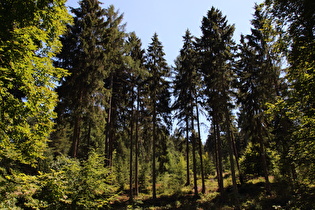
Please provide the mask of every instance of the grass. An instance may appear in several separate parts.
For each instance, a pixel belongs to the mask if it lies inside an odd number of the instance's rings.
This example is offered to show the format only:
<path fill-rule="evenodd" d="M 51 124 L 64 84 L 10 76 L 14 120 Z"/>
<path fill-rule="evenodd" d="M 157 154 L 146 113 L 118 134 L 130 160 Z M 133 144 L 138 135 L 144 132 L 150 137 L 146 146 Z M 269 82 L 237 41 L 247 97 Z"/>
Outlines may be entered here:
<path fill-rule="evenodd" d="M 165 209 L 187 209 L 191 210 L 208 209 L 221 209 L 223 210 L 236 209 L 236 205 L 233 198 L 234 198 L 232 189 L 230 177 L 227 176 L 225 182 L 224 198 L 223 199 L 218 191 L 216 178 L 212 177 L 206 178 L 206 193 L 198 196 L 194 196 L 193 191 L 193 186 L 183 186 L 180 192 L 172 194 L 159 194 L 156 199 L 152 199 L 150 194 L 141 194 L 135 198 L 133 203 L 131 203 L 126 195 L 121 195 L 112 206 L 113 209 L 150 209 L 154 210 Z M 240 209 L 289 209 L 312 209 L 315 205 L 315 187 L 309 186 L 300 186 L 299 189 L 293 192 L 289 189 L 289 185 L 284 182 L 276 182 L 273 177 L 270 177 L 272 190 L 270 194 L 266 194 L 264 178 L 258 177 L 249 180 L 242 185 L 238 185 L 239 197 L 238 195 Z M 201 192 L 201 182 L 198 182 L 198 188 Z"/>

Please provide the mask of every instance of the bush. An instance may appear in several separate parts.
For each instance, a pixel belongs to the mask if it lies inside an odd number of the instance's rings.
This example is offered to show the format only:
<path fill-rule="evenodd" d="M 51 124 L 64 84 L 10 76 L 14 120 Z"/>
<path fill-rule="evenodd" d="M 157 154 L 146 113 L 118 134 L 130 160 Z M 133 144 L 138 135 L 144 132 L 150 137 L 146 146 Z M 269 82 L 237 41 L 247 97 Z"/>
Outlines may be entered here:
<path fill-rule="evenodd" d="M 160 178 L 161 186 L 158 190 L 160 191 L 158 192 L 162 192 L 167 195 L 173 194 L 177 194 L 181 192 L 181 190 L 185 183 L 185 175 L 186 163 L 183 156 L 179 154 L 178 156 L 169 152 L 168 153 L 168 157 L 169 161 L 166 165 L 167 172 L 163 174 L 162 174 Z"/>
<path fill-rule="evenodd" d="M 261 157 L 259 153 L 259 146 L 258 144 L 254 144 L 251 142 L 249 142 L 241 158 L 240 159 L 240 165 L 242 173 L 248 175 L 259 176 L 263 176 L 264 172 L 263 174 L 262 162 Z M 267 160 L 267 164 L 270 168 L 271 164 L 271 161 L 268 153 L 266 158 Z"/>
<path fill-rule="evenodd" d="M 5 209 L 23 209 L 27 208 L 42 209 L 42 208 L 49 209 L 89 208 L 96 209 L 102 207 L 108 206 L 116 190 L 116 186 L 112 184 L 113 182 L 113 175 L 108 167 L 104 167 L 104 158 L 95 153 L 91 153 L 88 160 L 84 161 L 81 163 L 77 160 L 64 157 L 58 157 L 56 161 L 53 162 L 51 171 L 44 173 L 39 172 L 39 175 L 28 175 L 21 173 L 15 173 L 1 180 L 0 193 L 1 193 L 0 202 L 0 208 Z"/>

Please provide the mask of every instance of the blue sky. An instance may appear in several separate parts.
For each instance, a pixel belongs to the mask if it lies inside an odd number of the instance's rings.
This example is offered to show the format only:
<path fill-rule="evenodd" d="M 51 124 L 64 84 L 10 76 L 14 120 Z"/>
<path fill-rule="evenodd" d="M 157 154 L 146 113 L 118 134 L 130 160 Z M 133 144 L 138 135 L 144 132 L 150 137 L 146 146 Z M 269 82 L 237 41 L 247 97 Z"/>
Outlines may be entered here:
<path fill-rule="evenodd" d="M 254 12 L 253 8 L 255 3 L 262 3 L 262 0 L 100 0 L 103 4 L 101 5 L 105 8 L 112 4 L 119 12 L 124 14 L 124 23 L 127 23 L 126 32 L 136 32 L 137 36 L 142 40 L 143 46 L 146 49 L 151 40 L 152 36 L 156 32 L 164 47 L 164 51 L 169 65 L 173 65 L 173 62 L 179 53 L 179 51 L 182 46 L 182 37 L 185 33 L 186 29 L 189 29 L 193 35 L 199 37 L 201 33 L 200 29 L 202 17 L 206 15 L 208 10 L 213 6 L 222 11 L 223 15 L 227 16 L 228 24 L 235 24 L 234 40 L 238 43 L 240 34 L 248 34 L 250 31 L 250 21 Z M 78 7 L 78 0 L 68 0 L 67 6 Z"/>

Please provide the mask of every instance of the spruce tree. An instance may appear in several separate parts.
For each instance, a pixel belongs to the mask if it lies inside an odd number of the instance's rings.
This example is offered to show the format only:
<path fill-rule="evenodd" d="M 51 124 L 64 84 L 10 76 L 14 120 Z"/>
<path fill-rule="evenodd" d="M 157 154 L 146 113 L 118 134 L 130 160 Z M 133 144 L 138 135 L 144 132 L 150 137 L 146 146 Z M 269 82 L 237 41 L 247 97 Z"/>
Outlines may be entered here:
<path fill-rule="evenodd" d="M 206 88 L 204 93 L 207 97 L 206 106 L 212 121 L 215 140 L 216 152 L 216 161 L 219 190 L 222 196 L 223 194 L 223 177 L 222 154 L 222 147 L 223 142 L 221 136 L 221 132 L 230 133 L 230 122 L 231 98 L 230 93 L 231 87 L 231 83 L 233 76 L 232 68 L 233 60 L 233 54 L 234 43 L 232 39 L 234 30 L 234 26 L 228 24 L 225 16 L 222 15 L 221 11 L 213 7 L 208 11 L 207 16 L 203 17 L 201 29 L 202 31 L 202 35 L 198 42 L 198 46 L 200 53 L 200 70 L 203 75 Z M 235 197 L 237 200 L 237 190 L 233 156 L 230 155 L 231 170 Z M 232 144 L 231 138 L 228 138 L 229 145 Z M 228 147 L 230 152 L 231 154 L 231 147 Z"/>
<path fill-rule="evenodd" d="M 123 126 L 123 122 L 119 121 L 120 119 L 124 119 L 125 115 L 125 107 L 128 102 L 126 95 L 127 95 L 129 87 L 126 86 L 126 80 L 128 77 L 128 70 L 127 66 L 129 61 L 126 58 L 127 49 L 125 47 L 125 40 L 126 36 L 125 29 L 125 24 L 122 23 L 123 18 L 123 14 L 119 14 L 119 11 L 116 11 L 114 6 L 112 4 L 106 11 L 107 33 L 106 38 L 107 44 L 105 49 L 107 57 L 106 69 L 109 71 L 109 75 L 105 81 L 105 87 L 110 93 L 108 101 L 107 118 L 106 134 L 105 143 L 105 153 L 108 165 L 112 165 L 113 159 L 113 152 L 115 148 L 118 144 L 116 140 L 119 138 L 119 134 L 115 131 Z M 120 113 L 122 117 L 119 116 Z"/>
<path fill-rule="evenodd" d="M 279 91 L 279 66 L 277 66 L 277 60 L 279 60 L 273 52 L 272 45 L 272 34 L 270 22 L 266 17 L 266 14 L 261 6 L 255 5 L 255 11 L 254 18 L 252 21 L 253 28 L 251 30 L 251 34 L 241 38 L 240 55 L 240 59 L 238 63 L 239 88 L 238 101 L 240 105 L 240 123 L 242 131 L 253 144 L 259 144 L 260 151 L 258 151 L 261 157 L 261 164 L 266 183 L 266 189 L 270 191 L 269 177 L 267 161 L 267 153 L 266 153 L 268 134 L 270 130 L 267 125 L 266 112 L 266 103 L 270 103 L 275 102 L 275 99 Z"/>
<path fill-rule="evenodd" d="M 128 77 L 126 81 L 126 85 L 129 86 L 129 98 L 128 96 L 130 102 L 126 108 L 130 110 L 130 156 L 129 161 L 130 169 L 129 167 L 130 175 L 129 179 L 130 191 L 130 200 L 133 201 L 133 194 L 138 195 L 139 191 L 138 175 L 139 169 L 139 125 L 140 97 L 142 85 L 143 81 L 147 75 L 147 71 L 144 66 L 145 62 L 144 53 L 145 53 L 141 46 L 142 46 L 141 40 L 137 37 L 134 32 L 129 35 L 126 44 L 127 48 L 127 55 L 130 59 L 129 63 L 130 65 L 128 72 Z M 133 192 L 133 183 L 134 185 L 135 191 Z M 133 179 L 133 170 L 135 174 Z M 136 165 L 133 168 L 133 163 Z"/>
<path fill-rule="evenodd" d="M 174 84 L 174 91 L 175 101 L 172 108 L 176 110 L 175 116 L 179 120 L 179 124 L 185 123 L 186 141 L 186 172 L 187 186 L 190 182 L 189 171 L 189 134 L 194 135 L 192 136 L 193 150 L 193 161 L 194 185 L 195 195 L 199 194 L 197 188 L 196 165 L 196 159 L 195 155 L 197 142 L 195 141 L 198 139 L 199 150 L 202 176 L 203 174 L 203 170 L 201 148 L 200 131 L 196 137 L 194 127 L 196 117 L 194 111 L 195 107 L 197 109 L 197 113 L 199 114 L 198 109 L 197 99 L 199 91 L 201 84 L 200 85 L 201 78 L 197 71 L 197 53 L 193 36 L 191 35 L 189 30 L 187 30 L 183 39 L 184 43 L 179 56 L 175 62 L 176 66 L 174 70 L 176 74 Z M 205 190 L 204 181 L 204 177 L 202 177 L 203 193 Z M 198 123 L 198 131 L 200 130 L 199 127 L 199 120 Z"/>
<path fill-rule="evenodd" d="M 107 44 L 106 40 L 107 24 L 105 17 L 106 11 L 100 7 L 100 3 L 96 0 L 83 0 L 79 2 L 80 7 L 75 9 L 70 9 L 74 15 L 74 25 L 68 25 L 68 32 L 62 38 L 63 47 L 62 52 L 58 55 L 57 66 L 62 67 L 68 70 L 70 75 L 64 78 L 57 90 L 60 97 L 60 101 L 57 109 L 58 115 L 58 121 L 57 134 L 65 127 L 70 126 L 71 135 L 64 137 L 72 142 L 69 154 L 73 157 L 86 157 L 89 150 L 94 147 L 94 150 L 101 145 L 104 132 L 106 114 L 103 109 L 107 106 L 106 102 L 108 93 L 104 86 L 104 80 L 108 74 L 106 67 L 107 56 L 105 51 Z M 57 138 L 55 145 L 59 143 Z"/>
<path fill-rule="evenodd" d="M 152 41 L 149 46 L 147 52 L 146 63 L 146 67 L 150 75 L 147 80 L 149 101 L 150 105 L 149 109 L 152 116 L 152 178 L 152 182 L 153 198 L 156 199 L 156 178 L 157 174 L 156 165 L 156 150 L 160 143 L 164 144 L 159 138 L 158 132 L 161 131 L 161 127 L 169 126 L 169 117 L 170 111 L 169 104 L 170 100 L 169 83 L 166 78 L 170 75 L 170 70 L 168 66 L 164 57 L 165 53 L 164 53 L 162 44 L 159 40 L 157 34 L 155 33 L 152 38 Z"/>
<path fill-rule="evenodd" d="M 135 87 L 136 102 L 135 125 L 135 178 L 135 195 L 139 195 L 139 166 L 140 144 L 140 129 L 142 121 L 141 116 L 141 107 L 140 107 L 143 100 L 142 96 L 144 91 L 144 87 L 143 86 L 144 82 L 148 75 L 148 72 L 144 65 L 145 65 L 145 50 L 143 50 L 141 46 L 142 46 L 141 40 L 137 37 L 136 37 L 135 33 L 132 33 L 129 38 L 129 42 L 131 46 L 130 53 L 129 57 L 130 56 L 134 62 L 135 68 L 134 78 L 133 82 Z"/>

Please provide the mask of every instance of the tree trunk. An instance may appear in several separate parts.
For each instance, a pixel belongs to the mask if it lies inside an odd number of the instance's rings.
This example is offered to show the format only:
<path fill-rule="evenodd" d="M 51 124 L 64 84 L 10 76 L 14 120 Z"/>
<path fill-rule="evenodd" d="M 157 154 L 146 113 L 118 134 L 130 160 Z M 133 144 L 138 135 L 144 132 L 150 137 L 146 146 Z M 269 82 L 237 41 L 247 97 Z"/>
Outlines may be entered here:
<path fill-rule="evenodd" d="M 265 149 L 263 143 L 264 142 L 260 139 L 259 141 L 260 147 L 261 158 L 263 166 L 264 176 L 266 184 L 265 183 L 267 194 L 270 194 L 271 190 L 270 184 L 268 171 L 267 166 L 266 156 Z"/>
<path fill-rule="evenodd" d="M 226 122 L 226 126 L 228 145 L 228 149 L 230 162 L 232 178 L 233 187 L 233 191 L 236 207 L 240 208 L 239 203 L 238 189 L 237 186 L 236 177 L 235 168 L 233 152 L 233 144 L 232 140 L 231 129 L 230 130 L 231 123 L 229 117 L 230 116 L 227 109 L 225 111 Z"/>
<path fill-rule="evenodd" d="M 232 131 L 231 135 L 232 139 L 231 139 L 232 141 L 234 154 L 237 167 L 237 169 L 239 173 L 239 179 L 242 186 L 244 182 L 244 180 L 243 175 L 240 169 L 239 160 L 238 161 L 239 157 L 235 141 L 235 139 Z"/>
<path fill-rule="evenodd" d="M 136 116 L 135 139 L 135 195 L 137 195 L 139 194 L 138 177 L 138 164 L 139 148 L 138 149 L 139 143 L 139 135 L 138 137 L 139 130 L 138 126 L 139 120 L 139 108 L 140 104 L 139 99 L 139 89 L 138 87 L 137 96 L 137 107 Z"/>
<path fill-rule="evenodd" d="M 260 149 L 260 154 L 262 162 L 262 167 L 263 167 L 265 182 L 267 183 L 265 183 L 267 195 L 268 194 L 272 193 L 271 192 L 271 186 L 270 186 L 268 170 L 266 157 L 266 153 L 264 144 L 262 135 L 261 134 L 261 127 L 260 125 L 259 134 L 259 139 L 258 137 L 259 141 Z"/>
<path fill-rule="evenodd" d="M 217 130 L 215 122 L 213 120 L 213 139 L 214 143 L 213 141 L 214 148 L 213 153 L 215 165 L 216 171 L 216 173 L 218 184 L 219 187 L 219 169 L 218 164 L 219 166 L 218 161 L 219 163 L 218 156 L 217 141 L 216 128 Z"/>
<path fill-rule="evenodd" d="M 113 73 L 111 73 L 110 78 L 110 85 L 111 95 L 109 101 L 109 105 L 108 116 L 106 132 L 105 149 L 106 166 L 112 166 L 112 147 L 113 139 L 112 141 L 113 135 L 112 137 L 113 123 L 112 117 L 113 111 Z"/>
<path fill-rule="evenodd" d="M 78 150 L 80 137 L 80 122 L 81 120 L 79 116 L 76 116 L 75 119 L 74 127 L 73 132 L 72 142 L 72 146 L 71 149 L 72 147 L 71 156 L 72 158 L 76 158 L 78 154 Z"/>
<path fill-rule="evenodd" d="M 129 182 L 130 186 L 129 199 L 132 203 L 133 201 L 133 121 L 134 113 L 133 115 L 134 107 L 133 109 L 134 100 L 133 93 L 132 96 L 132 102 L 131 107 L 132 105 L 130 120 L 130 161 L 129 159 L 130 167 L 130 175 L 129 179 L 130 183 Z"/>
<path fill-rule="evenodd" d="M 87 159 L 91 150 L 90 146 L 91 148 L 91 130 L 92 126 L 90 121 L 88 127 L 87 142 L 87 150 L 86 155 Z"/>
<path fill-rule="evenodd" d="M 189 162 L 189 120 L 187 115 L 186 118 L 186 184 L 185 184 L 186 186 L 190 185 L 190 177 Z"/>
<path fill-rule="evenodd" d="M 216 131 L 216 140 L 217 146 L 216 144 L 218 159 L 218 181 L 219 189 L 221 196 L 221 198 L 224 198 L 224 192 L 223 175 L 222 158 L 222 153 L 221 142 L 220 131 L 217 119 L 215 121 Z"/>
<path fill-rule="evenodd" d="M 206 190 L 205 185 L 204 169 L 202 153 L 202 148 L 201 133 L 200 129 L 199 114 L 197 99 L 196 97 L 196 110 L 197 118 L 198 134 L 199 151 L 200 165 L 201 171 L 202 187 L 202 193 L 204 194 Z"/>
<path fill-rule="evenodd" d="M 192 133 L 191 131 L 192 144 L 193 148 L 192 147 L 193 164 L 193 169 L 194 185 L 194 192 L 195 196 L 198 196 L 198 192 L 197 177 L 196 160 L 196 138 L 194 128 L 194 119 L 192 115 L 191 117 L 191 129 Z"/>
<path fill-rule="evenodd" d="M 152 183 L 153 199 L 156 199 L 156 137 L 157 139 L 156 132 L 156 108 L 154 103 L 153 108 L 153 140 L 152 144 L 153 148 L 152 161 L 152 168 L 153 172 L 152 177 L 153 175 Z M 155 104 L 155 101 L 154 102 Z"/>

